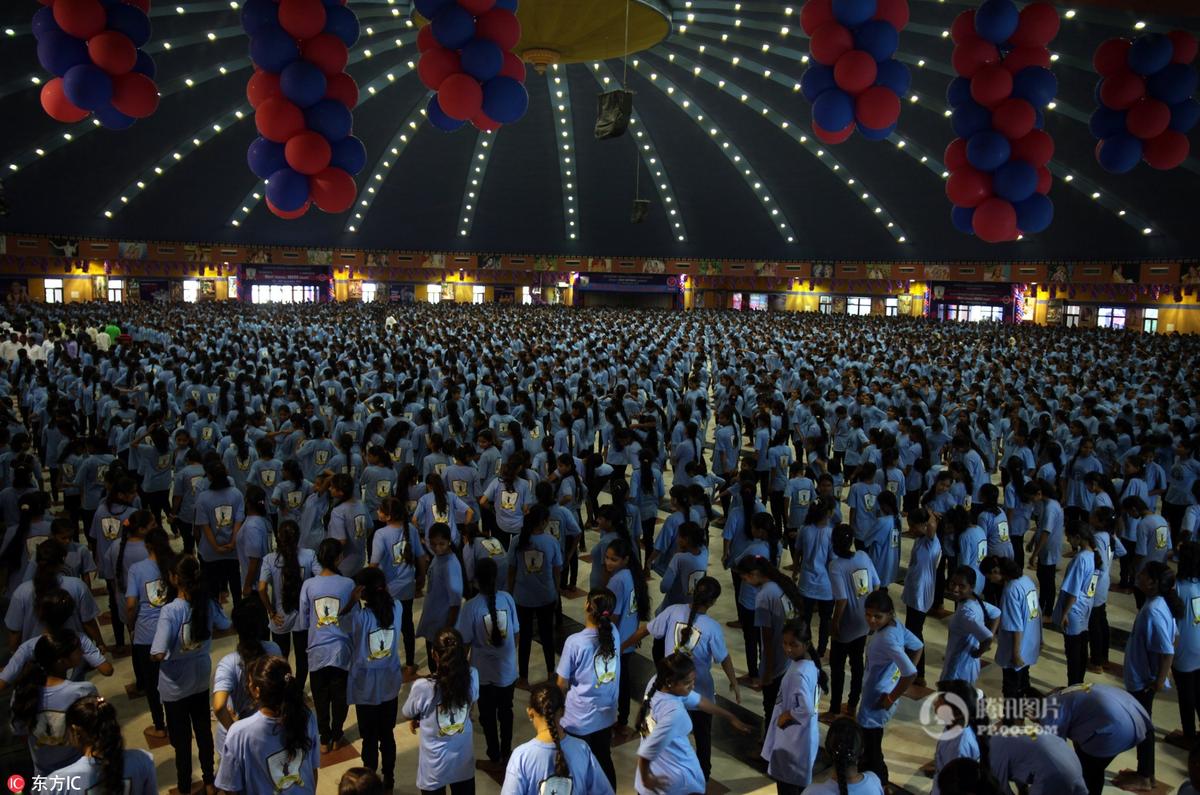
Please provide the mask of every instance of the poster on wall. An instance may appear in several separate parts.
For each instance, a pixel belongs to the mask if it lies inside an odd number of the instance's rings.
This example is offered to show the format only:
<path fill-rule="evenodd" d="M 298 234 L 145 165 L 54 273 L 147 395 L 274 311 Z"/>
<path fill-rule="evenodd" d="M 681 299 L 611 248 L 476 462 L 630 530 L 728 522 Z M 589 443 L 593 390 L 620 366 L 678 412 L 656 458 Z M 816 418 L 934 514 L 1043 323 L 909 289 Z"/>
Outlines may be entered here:
<path fill-rule="evenodd" d="M 835 296 L 832 305 L 832 314 L 845 314 L 847 304 L 845 296 Z"/>
<path fill-rule="evenodd" d="M 395 303 L 413 303 L 415 298 L 414 288 L 412 285 L 396 284 L 390 284 L 388 287 L 388 301 Z"/>
<path fill-rule="evenodd" d="M 1096 326 L 1096 310 L 1093 305 L 1085 304 L 1080 307 L 1079 321 L 1079 326 L 1085 328 L 1092 328 Z"/>
<path fill-rule="evenodd" d="M 0 292 L 6 304 L 28 303 L 30 299 L 28 292 L 28 284 L 27 280 L 23 278 L 17 279 L 4 278 L 0 280 Z"/>
<path fill-rule="evenodd" d="M 898 314 L 902 316 L 911 316 L 913 312 L 912 308 L 913 300 L 913 296 L 910 294 L 902 294 L 898 296 Z"/>
<path fill-rule="evenodd" d="M 698 290 L 694 292 L 694 308 L 701 309 L 706 308 L 706 292 Z"/>
<path fill-rule="evenodd" d="M 514 304 L 516 301 L 516 292 L 515 287 L 495 287 L 494 292 L 495 302 L 502 304 Z"/>
<path fill-rule="evenodd" d="M 362 302 L 362 282 L 358 281 L 352 281 L 348 283 L 348 300 L 352 302 Z"/>
<path fill-rule="evenodd" d="M 129 291 L 131 296 L 135 296 L 142 301 L 152 301 L 165 302 L 169 299 L 171 283 L 167 280 L 150 280 L 142 279 L 135 282 L 131 281 Z"/>
<path fill-rule="evenodd" d="M 1063 301 L 1059 300 L 1052 300 L 1047 302 L 1046 307 L 1046 325 L 1061 325 L 1063 322 Z"/>
<path fill-rule="evenodd" d="M 209 300 L 215 300 L 216 296 L 215 286 L 216 286 L 215 280 L 209 279 L 203 279 L 199 281 L 198 299 L 202 301 Z"/>
<path fill-rule="evenodd" d="M 1011 266 L 1004 264 L 995 264 L 986 266 L 983 271 L 983 275 L 984 281 L 993 282 L 1001 282 L 1006 283 L 1011 281 Z"/>

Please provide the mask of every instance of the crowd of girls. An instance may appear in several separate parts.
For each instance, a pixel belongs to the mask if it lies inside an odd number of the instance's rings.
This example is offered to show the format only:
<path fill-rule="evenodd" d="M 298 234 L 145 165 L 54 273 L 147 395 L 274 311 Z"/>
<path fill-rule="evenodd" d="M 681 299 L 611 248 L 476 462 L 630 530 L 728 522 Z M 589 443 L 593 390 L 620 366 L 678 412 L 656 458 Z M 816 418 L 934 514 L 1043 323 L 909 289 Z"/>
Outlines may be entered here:
<path fill-rule="evenodd" d="M 9 323 L 47 355 L 0 364 L 0 390 L 16 399 L 0 409 L 0 561 L 12 658 L 0 675 L 38 773 L 66 767 L 146 787 L 146 755 L 121 747 L 112 711 L 89 680 L 116 673 L 147 699 L 151 735 L 170 740 L 178 788 L 190 788 L 194 750 L 204 783 L 230 792 L 315 789 L 320 756 L 344 748 L 352 705 L 363 765 L 340 785 L 348 793 L 397 787 L 395 729 L 405 721 L 421 740 L 414 784 L 423 792 L 474 791 L 473 724 L 478 720 L 490 768 L 506 767 L 504 792 L 577 791 L 701 792 L 712 771 L 713 714 L 744 730 L 743 687 L 762 692 L 761 755 L 780 792 L 877 792 L 890 786 L 886 737 L 900 698 L 936 671 L 941 701 L 962 705 L 936 761 L 940 791 L 978 791 L 1032 774 L 1073 791 L 1097 793 L 1113 756 L 1137 746 L 1137 768 L 1117 774 L 1120 785 L 1143 790 L 1155 782 L 1154 701 L 1168 686 L 1177 690 L 1183 742 L 1193 743 L 1200 687 L 1200 472 L 1195 345 L 1191 338 L 832 317 L 531 308 L 326 305 L 294 312 L 211 303 L 199 305 L 21 307 Z M 972 708 L 984 655 L 995 655 L 1003 697 L 1019 700 L 1065 684 L 1056 697 L 1090 716 L 1096 709 L 1076 688 L 1107 688 L 1141 727 L 1108 744 L 1028 747 L 996 738 Z M 514 748 L 515 689 L 530 690 L 526 711 L 536 739 Z M 1122 688 L 1104 685 L 1113 634 L 1124 632 Z M 639 733 L 637 770 L 617 770 L 611 747 Z M 1038 674 L 1044 645 L 1068 661 L 1062 682 Z M 813 782 L 823 714 L 831 780 Z M 238 646 L 213 664 L 212 641 L 232 623 Z M 725 628 L 708 615 L 724 590 L 738 621 Z M 1113 599 L 1138 610 L 1128 626 L 1109 627 Z M 92 328 L 115 320 L 128 336 L 105 346 Z M 946 648 L 926 647 L 930 621 L 945 621 Z M 582 626 L 566 624 L 563 599 L 582 599 Z M 712 669 L 721 667 L 731 696 L 721 707 Z M 105 630 L 91 589 L 107 595 Z M 578 565 L 590 554 L 591 573 L 583 590 Z M 726 629 L 742 630 L 731 656 Z"/>

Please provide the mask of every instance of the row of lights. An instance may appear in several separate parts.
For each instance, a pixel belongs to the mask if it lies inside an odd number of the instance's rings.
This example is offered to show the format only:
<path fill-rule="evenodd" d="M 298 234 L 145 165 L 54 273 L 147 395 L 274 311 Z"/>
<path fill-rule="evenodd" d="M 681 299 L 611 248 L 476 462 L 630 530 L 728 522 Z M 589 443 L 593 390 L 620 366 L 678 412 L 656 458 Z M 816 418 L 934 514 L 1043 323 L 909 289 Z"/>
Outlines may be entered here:
<path fill-rule="evenodd" d="M 560 73 L 559 64 L 554 64 L 552 82 L 549 92 L 554 122 L 554 139 L 560 170 L 567 236 L 571 240 L 577 240 L 580 228 L 579 211 L 576 187 L 578 180 L 578 173 L 573 135 L 573 125 L 571 119 L 571 100 L 568 82 L 564 79 L 565 69 Z"/>
<path fill-rule="evenodd" d="M 496 133 L 487 131 L 480 131 L 471 157 L 467 183 L 464 190 L 462 218 L 459 224 L 459 237 L 468 238 L 473 222 L 487 169 L 494 146 Z"/>
<path fill-rule="evenodd" d="M 425 96 L 422 91 L 407 116 L 397 129 L 384 152 L 378 160 L 370 178 L 360 189 L 352 218 L 347 221 L 346 232 L 356 233 L 362 226 L 380 190 L 404 151 L 426 119 Z"/>

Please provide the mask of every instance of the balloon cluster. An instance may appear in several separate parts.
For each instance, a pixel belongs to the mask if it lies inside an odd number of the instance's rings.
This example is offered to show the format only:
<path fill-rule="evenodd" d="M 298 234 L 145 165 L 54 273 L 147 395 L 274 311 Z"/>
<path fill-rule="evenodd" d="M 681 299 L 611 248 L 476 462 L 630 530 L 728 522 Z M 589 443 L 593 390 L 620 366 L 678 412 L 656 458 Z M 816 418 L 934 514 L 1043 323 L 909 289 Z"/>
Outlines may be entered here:
<path fill-rule="evenodd" d="M 951 218 L 956 228 L 990 243 L 1013 241 L 1020 235 L 1045 231 L 1053 219 L 1054 207 L 1047 195 L 1053 183 L 1048 164 L 1054 153 L 1054 139 L 1044 130 L 1043 109 L 1057 93 L 1057 80 L 1049 68 L 1052 57 L 1047 47 L 1059 30 L 1060 18 L 1049 2 L 1035 2 L 1018 11 L 1012 0 L 985 0 L 977 10 L 966 10 L 955 19 L 951 32 L 955 46 L 951 61 L 958 76 L 950 83 L 947 96 L 957 137 L 946 149 L 943 162 L 950 173 L 945 192 L 954 205 Z"/>
<path fill-rule="evenodd" d="M 266 194 L 268 207 L 275 215 L 287 219 L 300 218 L 314 204 L 327 213 L 343 213 L 351 207 L 358 191 L 353 177 L 365 167 L 367 153 L 362 142 L 351 134 L 353 120 L 351 112 L 359 98 L 358 86 L 346 70 L 350 49 L 360 36 L 357 16 L 343 5 L 343 0 L 245 0 L 241 22 L 250 39 L 250 54 L 256 70 L 246 86 L 247 99 L 255 110 L 255 122 L 259 137 L 250 144 L 246 157 L 252 173 L 267 181 Z"/>
<path fill-rule="evenodd" d="M 801 90 L 812 104 L 813 134 L 826 145 L 845 142 L 856 129 L 867 140 L 883 140 L 895 130 L 901 108 L 901 98 L 911 87 L 911 76 L 907 66 L 894 58 L 899 43 L 899 33 L 909 22 L 908 0 L 808 0 L 802 9 L 801 25 L 810 38 L 810 56 L 813 61 L 802 77 Z"/>
<path fill-rule="evenodd" d="M 149 0 L 39 0 L 44 6 L 33 15 L 31 29 L 37 41 L 37 54 L 40 65 L 56 76 L 43 85 L 40 97 L 43 110 L 55 120 L 66 123 L 79 122 L 92 113 L 108 129 L 122 130 L 153 114 L 159 103 L 158 88 L 154 80 L 156 69 L 152 58 L 141 49 L 150 40 Z"/>
<path fill-rule="evenodd" d="M 527 111 L 529 99 L 525 86 L 526 70 L 520 58 L 511 51 L 521 38 L 521 25 L 516 15 L 518 0 L 416 0 L 416 9 L 430 22 L 419 31 L 417 43 L 421 54 L 418 64 L 418 74 L 425 86 L 435 92 L 428 104 L 427 117 L 436 128 L 449 132 L 459 129 L 469 120 L 479 130 L 494 131 L 502 125 L 518 121 Z"/>
<path fill-rule="evenodd" d="M 1120 174 L 1132 171 L 1142 159 L 1154 169 L 1166 170 L 1177 167 L 1188 157 L 1190 146 L 1187 134 L 1200 120 L 1200 106 L 1193 97 L 1198 83 L 1197 70 L 1191 65 L 1197 54 L 1198 40 L 1189 32 L 1177 30 L 1168 34 L 1150 33 L 1131 40 L 1120 38 L 1109 39 L 1098 47 L 1093 58 L 1094 68 L 1101 77 L 1096 90 L 1099 107 L 1090 119 L 1090 130 L 1097 139 L 1096 158 L 1105 171 Z"/>

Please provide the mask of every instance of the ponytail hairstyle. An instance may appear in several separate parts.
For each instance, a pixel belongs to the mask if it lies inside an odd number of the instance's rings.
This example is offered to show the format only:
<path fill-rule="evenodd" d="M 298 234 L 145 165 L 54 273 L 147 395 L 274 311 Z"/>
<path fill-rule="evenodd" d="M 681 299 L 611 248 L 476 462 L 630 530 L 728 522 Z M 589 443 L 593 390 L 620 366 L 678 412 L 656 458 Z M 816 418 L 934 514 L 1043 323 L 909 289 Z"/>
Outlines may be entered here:
<path fill-rule="evenodd" d="M 170 584 L 169 573 L 175 569 L 176 555 L 170 544 L 170 540 L 165 530 L 156 526 L 147 533 L 143 542 L 148 553 L 153 555 L 161 577 L 168 587 L 168 599 L 174 599 L 176 594 Z"/>
<path fill-rule="evenodd" d="M 1097 547 L 1095 536 L 1091 526 L 1086 522 L 1075 522 L 1070 527 L 1066 533 L 1068 537 L 1076 539 L 1084 546 L 1091 547 L 1093 552 L 1095 570 L 1100 571 L 1103 566 L 1103 556 Z"/>
<path fill-rule="evenodd" d="M 496 563 L 488 556 L 480 560 L 475 565 L 475 578 L 478 592 L 484 596 L 492 627 L 488 641 L 491 646 L 499 648 L 503 643 L 504 638 L 499 625 L 496 603 L 498 568 Z"/>
<path fill-rule="evenodd" d="M 267 514 L 266 500 L 267 496 L 265 491 L 259 484 L 251 483 L 246 486 L 244 498 L 244 505 L 246 513 L 264 518 Z"/>
<path fill-rule="evenodd" d="M 50 675 L 65 679 L 67 672 L 72 666 L 71 659 L 81 648 L 78 634 L 72 629 L 59 629 L 39 638 L 35 644 L 32 658 L 14 684 L 11 708 L 13 721 L 23 723 L 26 730 L 31 733 L 36 722 L 43 690 Z"/>
<path fill-rule="evenodd" d="M 97 695 L 88 695 L 77 700 L 66 710 L 65 719 L 67 728 L 74 731 L 80 745 L 90 748 L 92 757 L 100 766 L 100 781 L 105 791 L 115 793 L 124 792 L 124 743 L 119 719 L 115 707 L 108 701 Z"/>
<path fill-rule="evenodd" d="M 48 631 L 56 631 L 62 629 L 75 613 L 76 604 L 74 599 L 69 592 L 64 589 L 57 587 L 51 589 L 40 597 L 35 604 L 35 614 L 40 621 Z"/>
<path fill-rule="evenodd" d="M 201 642 L 210 639 L 209 613 L 210 605 L 209 596 L 198 559 L 191 555 L 184 555 L 177 558 L 173 571 L 180 589 L 188 593 L 191 610 L 191 630 L 193 642 Z"/>
<path fill-rule="evenodd" d="M 962 579 L 968 587 L 968 599 L 974 599 L 976 602 L 982 616 L 986 616 L 986 607 L 980 596 L 975 592 L 976 574 L 976 569 L 967 565 L 958 566 L 950 575 L 948 579 Z M 982 561 L 981 563 L 981 570 L 985 572 L 993 570 L 995 567 L 991 569 L 982 569 Z"/>
<path fill-rule="evenodd" d="M 445 484 L 441 476 L 437 475 L 436 472 L 431 472 L 426 478 L 425 483 L 430 493 L 434 494 L 434 499 L 438 512 L 444 514 L 448 513 L 449 509 L 449 503 Z"/>
<path fill-rule="evenodd" d="M 805 524 L 814 526 L 818 526 L 833 514 L 834 504 L 831 500 L 819 497 L 816 497 L 811 501 L 804 519 Z"/>
<path fill-rule="evenodd" d="M 650 602 L 646 579 L 637 570 L 637 559 L 634 545 L 626 538 L 619 538 L 613 540 L 608 547 L 615 555 L 626 560 L 625 570 L 629 571 L 633 584 L 633 588 L 637 605 L 637 617 L 639 621 L 650 620 Z M 617 613 L 625 614 L 620 605 L 615 607 Z"/>
<path fill-rule="evenodd" d="M 839 795 L 848 795 L 849 787 L 847 779 L 849 775 L 849 768 L 854 767 L 856 771 L 863 752 L 863 732 L 852 718 L 842 717 L 833 721 L 827 732 L 825 748 L 831 759 L 836 775 Z"/>
<path fill-rule="evenodd" d="M 206 477 L 209 482 L 209 488 L 213 491 L 220 491 L 231 487 L 231 482 L 224 464 L 216 459 L 212 459 L 205 466 Z"/>
<path fill-rule="evenodd" d="M 379 511 L 386 519 L 387 523 L 395 523 L 399 525 L 402 534 L 408 534 L 411 518 L 407 509 L 407 502 L 393 495 L 385 498 L 380 502 Z M 410 543 L 405 543 L 402 555 L 403 562 L 410 566 L 414 565 L 415 559 L 415 553 Z"/>
<path fill-rule="evenodd" d="M 35 553 L 36 566 L 33 581 L 34 585 L 35 599 L 39 599 L 53 588 L 59 587 L 59 579 L 66 556 L 66 547 L 54 538 L 48 538 L 39 545 Z"/>
<path fill-rule="evenodd" d="M 560 728 L 558 722 L 565 705 L 565 700 L 561 690 L 554 684 L 547 682 L 536 685 L 532 688 L 529 701 L 529 708 L 545 721 L 555 746 L 555 753 L 553 774 L 557 777 L 567 778 L 571 776 L 566 757 L 561 746 Z"/>
<path fill-rule="evenodd" d="M 287 661 L 280 656 L 266 655 L 257 659 L 247 669 L 247 680 L 258 692 L 258 704 L 276 713 L 283 737 L 283 748 L 292 756 L 311 750 L 312 741 L 308 734 L 309 711 L 304 699 L 303 688 L 293 675 Z"/>
<path fill-rule="evenodd" d="M 613 658 L 617 653 L 613 628 L 613 616 L 616 611 L 616 598 L 612 591 L 606 588 L 598 588 L 590 591 L 587 596 L 585 610 L 596 623 L 598 632 L 598 655 L 604 658 Z"/>
<path fill-rule="evenodd" d="M 263 644 L 263 638 L 268 621 L 265 608 L 256 594 L 241 599 L 233 607 L 231 619 L 238 636 L 236 650 L 242 662 L 244 680 L 248 682 L 247 672 L 254 661 L 267 654 Z"/>
<path fill-rule="evenodd" d="M 937 777 L 939 789 L 948 792 L 969 792 L 978 795 L 998 795 L 1006 790 L 1000 788 L 991 770 L 990 763 L 990 734 L 987 730 L 988 719 L 975 686 L 971 683 L 961 680 L 951 680 L 938 683 L 938 688 L 942 695 L 941 701 L 956 713 L 961 714 L 961 725 L 970 727 L 975 736 L 980 754 L 979 761 L 962 758 L 948 764 Z M 959 762 L 970 762 L 970 765 L 960 765 Z M 954 725 L 960 725 L 960 721 L 956 720 Z"/>
<path fill-rule="evenodd" d="M 714 577 L 704 576 L 697 583 L 693 591 L 687 622 L 680 632 L 679 643 L 673 651 L 690 655 L 689 646 L 690 640 L 696 618 L 701 609 L 708 609 L 719 599 L 721 592 L 721 586 Z"/>
<path fill-rule="evenodd" d="M 127 569 L 124 562 L 127 543 L 131 533 L 144 538 L 145 534 L 155 521 L 154 516 L 149 510 L 139 509 L 131 514 L 127 519 L 122 522 L 121 531 L 121 536 L 116 563 L 117 582 L 120 588 L 120 592 L 123 594 L 127 580 Z"/>
<path fill-rule="evenodd" d="M 806 658 L 815 664 L 818 671 L 818 683 L 823 693 L 828 691 L 829 676 L 821 666 L 819 658 L 812 654 L 812 637 L 810 623 L 801 618 L 793 618 L 786 621 L 782 627 L 781 634 L 792 636 L 805 647 Z"/>
<path fill-rule="evenodd" d="M 642 699 L 635 723 L 638 732 L 644 737 L 648 736 L 650 732 L 646 719 L 649 711 L 652 698 L 655 693 L 673 686 L 695 672 L 695 663 L 690 655 L 679 653 L 674 653 L 664 657 L 658 661 L 655 676 Z"/>
<path fill-rule="evenodd" d="M 280 603 L 285 612 L 292 612 L 298 609 L 300 592 L 303 580 L 299 557 L 298 543 L 300 531 L 297 522 L 289 519 L 281 522 L 275 531 L 276 549 L 276 564 L 282 569 Z"/>
<path fill-rule="evenodd" d="M 236 457 L 239 462 L 247 461 L 250 457 L 250 448 L 246 438 L 244 423 L 240 421 L 229 429 L 229 434 L 236 448 Z M 159 452 L 165 452 L 163 449 Z"/>
<path fill-rule="evenodd" d="M 1012 558 L 990 555 L 980 561 L 979 568 L 986 577 L 989 573 L 997 571 L 1006 582 L 1013 581 L 1023 576 L 1023 571 L 1020 565 Z M 968 582 L 975 583 L 973 572 L 972 577 Z"/>
<path fill-rule="evenodd" d="M 1184 605 L 1176 590 L 1176 575 L 1165 562 L 1157 561 L 1150 561 L 1143 567 L 1142 572 L 1155 582 L 1157 594 L 1163 598 L 1174 617 L 1178 619 L 1184 615 Z"/>
<path fill-rule="evenodd" d="M 304 479 L 302 470 L 298 461 L 294 459 L 289 459 L 281 464 L 282 479 L 293 484 L 294 489 L 299 490 L 302 488 Z"/>
<path fill-rule="evenodd" d="M 317 560 L 324 570 L 337 571 L 339 558 L 341 557 L 343 549 L 343 544 L 339 539 L 331 538 L 325 538 L 319 543 L 317 551 Z"/>
<path fill-rule="evenodd" d="M 354 578 L 357 585 L 362 588 L 362 599 L 367 607 L 374 615 L 378 626 L 382 628 L 390 628 L 394 622 L 394 608 L 393 599 L 387 587 L 387 582 L 382 570 L 377 567 L 366 567 L 359 571 Z"/>
<path fill-rule="evenodd" d="M 452 627 L 445 627 L 437 632 L 433 640 L 432 653 L 436 657 L 437 669 L 429 678 L 433 679 L 440 699 L 440 708 L 453 709 L 470 706 L 471 667 L 468 662 L 462 638 L 458 631 Z"/>
<path fill-rule="evenodd" d="M 691 505 L 703 506 L 705 513 L 706 521 L 711 521 L 715 516 L 709 496 L 705 488 L 701 485 L 697 483 L 693 483 L 688 486 L 689 500 Z M 689 462 L 688 469 L 696 469 L 695 462 Z"/>
<path fill-rule="evenodd" d="M 739 494 L 743 516 L 743 527 L 748 534 L 751 527 L 755 508 L 757 487 L 757 483 L 752 476 L 748 476 L 744 475 L 740 480 L 739 485 Z"/>
<path fill-rule="evenodd" d="M 347 473 L 337 473 L 332 478 L 330 483 L 331 491 L 335 490 L 341 493 L 341 497 L 337 498 L 336 502 L 332 507 L 353 500 L 355 496 L 355 480 Z"/>
<path fill-rule="evenodd" d="M 986 512 L 996 515 L 1001 513 L 1001 509 L 999 506 L 999 499 L 1000 495 L 998 487 L 991 483 L 986 483 L 980 487 L 980 504 L 978 507 L 978 513 L 982 513 Z"/>
<path fill-rule="evenodd" d="M 795 582 L 783 573 L 774 565 L 768 559 L 756 556 L 742 558 L 734 567 L 736 573 L 742 576 L 749 574 L 760 575 L 777 584 L 795 609 L 803 602 L 803 598 Z"/>
<path fill-rule="evenodd" d="M 852 558 L 855 553 L 853 548 L 854 540 L 854 536 L 852 528 L 847 523 L 841 523 L 834 528 L 831 535 L 831 547 L 834 553 L 839 557 L 846 559 Z"/>
<path fill-rule="evenodd" d="M 13 578 L 15 572 L 21 566 L 23 553 L 25 552 L 28 535 L 34 516 L 41 512 L 41 493 L 34 491 L 21 495 L 18 502 L 19 514 L 16 532 L 0 558 L 0 567 L 9 572 L 9 580 Z"/>
<path fill-rule="evenodd" d="M 568 453 L 560 455 L 557 459 L 557 465 L 568 467 L 568 472 L 559 479 L 558 486 L 556 493 L 560 491 L 563 484 L 567 478 L 573 478 L 575 481 L 575 491 L 576 499 L 581 498 L 581 492 L 579 475 L 575 463 L 574 455 Z"/>
<path fill-rule="evenodd" d="M 530 538 L 534 531 L 543 527 L 548 521 L 549 513 L 545 507 L 540 504 L 532 506 L 524 518 L 522 526 L 517 542 L 517 550 L 524 550 L 528 548 L 530 543 Z"/>
<path fill-rule="evenodd" d="M 122 467 L 110 467 L 105 504 L 106 510 L 111 514 L 115 515 L 118 511 L 114 510 L 116 504 L 120 503 L 126 505 L 131 503 L 117 500 L 119 496 L 132 494 L 137 495 L 137 484 Z"/>
<path fill-rule="evenodd" d="M 707 541 L 707 536 L 699 525 L 690 521 L 686 521 L 681 523 L 677 530 L 678 538 L 684 540 L 688 547 L 703 549 Z"/>

